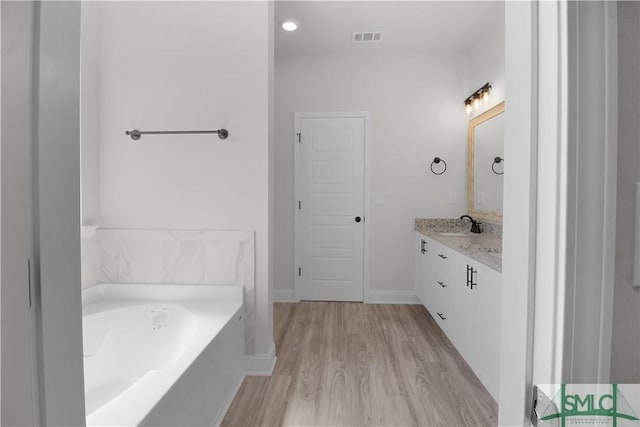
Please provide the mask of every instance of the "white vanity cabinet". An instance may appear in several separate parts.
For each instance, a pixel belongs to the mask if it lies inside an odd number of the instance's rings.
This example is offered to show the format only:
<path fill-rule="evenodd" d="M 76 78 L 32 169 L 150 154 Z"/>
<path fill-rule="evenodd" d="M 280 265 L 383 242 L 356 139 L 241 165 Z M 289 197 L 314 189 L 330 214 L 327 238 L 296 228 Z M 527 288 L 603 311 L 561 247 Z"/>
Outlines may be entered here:
<path fill-rule="evenodd" d="M 459 275 L 455 298 L 462 313 L 462 324 L 455 323 L 455 333 L 461 337 L 452 340 L 462 355 L 491 394 L 497 401 L 498 395 L 500 331 L 500 295 L 501 277 L 500 273 L 462 254 L 457 254 L 457 260 L 456 268 Z"/>
<path fill-rule="evenodd" d="M 416 293 L 418 297 L 494 398 L 498 399 L 500 315 L 500 296 L 501 274 L 494 270 L 416 231 Z"/>

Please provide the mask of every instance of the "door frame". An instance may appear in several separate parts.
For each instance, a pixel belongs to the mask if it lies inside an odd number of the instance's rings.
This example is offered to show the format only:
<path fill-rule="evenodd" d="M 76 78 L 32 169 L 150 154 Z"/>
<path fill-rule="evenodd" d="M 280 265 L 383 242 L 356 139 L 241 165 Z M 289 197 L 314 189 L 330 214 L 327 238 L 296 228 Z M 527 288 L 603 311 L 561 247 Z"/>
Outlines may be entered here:
<path fill-rule="evenodd" d="M 568 100 L 567 136 L 568 161 L 566 178 L 567 218 L 566 228 L 567 250 L 566 270 L 564 274 L 565 288 L 565 320 L 567 324 L 563 345 L 562 380 L 568 383 L 609 383 L 613 319 L 613 303 L 616 236 L 617 184 L 618 75 L 617 2 L 568 2 L 566 6 L 567 72 L 571 79 L 567 84 Z"/>
<path fill-rule="evenodd" d="M 300 125 L 302 119 L 311 118 L 364 118 L 364 196 L 363 201 L 364 207 L 363 262 L 363 302 L 370 302 L 370 270 L 369 266 L 370 252 L 370 180 L 371 140 L 371 113 L 367 111 L 355 111 L 353 112 L 294 112 L 294 124 L 291 139 L 294 149 L 294 182 L 292 200 L 294 223 L 294 268 L 292 272 L 294 285 L 294 300 L 298 302 L 301 300 L 302 288 L 301 278 L 298 274 L 298 269 L 301 264 L 300 251 L 302 247 L 301 234 L 301 224 L 300 211 L 297 206 L 301 196 L 301 152 L 297 134 L 301 132 Z"/>
<path fill-rule="evenodd" d="M 607 337 L 612 312 L 611 297 L 612 273 L 610 256 L 615 240 L 616 97 L 615 64 L 616 52 L 615 3 L 606 3 L 602 9 L 580 14 L 576 7 L 597 7 L 597 3 L 589 4 L 529 0 L 505 3 L 506 98 L 505 157 L 511 159 L 505 166 L 510 177 L 505 183 L 505 200 L 504 219 L 502 308 L 501 343 L 499 425 L 530 425 L 533 385 L 578 382 L 608 382 L 610 341 Z M 606 207 L 601 210 L 580 210 L 573 192 L 584 191 L 580 176 L 585 171 L 596 172 L 600 193 L 588 195 Z M 576 72 L 576 59 L 580 40 L 598 40 L 597 47 L 588 51 L 590 61 L 608 64 L 589 79 Z M 602 156 L 584 156 L 578 143 L 594 143 L 593 139 L 578 136 L 579 126 L 591 117 L 597 123 L 592 123 L 601 139 L 595 139 Z M 586 246 L 602 255 L 596 260 L 582 256 Z M 577 292 L 577 270 L 584 277 L 598 277 L 580 284 L 581 292 Z M 574 349 L 587 348 L 590 354 L 586 361 Z M 585 308 L 593 308 L 601 314 L 596 318 L 585 314 Z M 598 90 L 584 90 L 595 83 Z"/>
<path fill-rule="evenodd" d="M 34 48 L 32 137 L 30 148 L 31 179 L 29 192 L 30 204 L 28 210 L 30 242 L 30 268 L 29 273 L 33 312 L 36 360 L 35 373 L 38 389 L 35 397 L 37 425 L 84 425 L 86 421 L 84 385 L 81 288 L 80 195 L 80 46 L 81 6 L 79 2 L 53 2 L 39 1 L 34 3 Z"/>
<path fill-rule="evenodd" d="M 4 417 L 0 413 L 0 425 L 40 425 L 38 400 L 37 353 L 35 346 L 35 332 L 28 269 L 31 244 L 29 211 L 32 166 L 30 161 L 33 117 L 33 73 L 35 20 L 35 4 L 31 2 L 2 3 L 1 7 L 2 43 L 2 63 L 0 67 L 2 99 L 1 112 L 1 180 L 4 187 L 0 189 L 1 219 L 0 235 L 2 280 L 0 296 L 3 307 L 0 318 L 2 322 L 0 385 L 1 390 L 0 407 L 4 407 Z"/>

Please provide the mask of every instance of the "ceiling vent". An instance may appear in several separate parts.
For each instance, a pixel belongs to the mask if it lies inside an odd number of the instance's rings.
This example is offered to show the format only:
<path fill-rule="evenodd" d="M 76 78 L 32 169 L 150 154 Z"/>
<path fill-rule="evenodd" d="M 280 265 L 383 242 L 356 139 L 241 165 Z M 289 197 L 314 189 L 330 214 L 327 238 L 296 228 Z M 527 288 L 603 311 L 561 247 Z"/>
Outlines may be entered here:
<path fill-rule="evenodd" d="M 353 32 L 352 42 L 356 43 L 362 43 L 381 42 L 383 37 L 383 32 L 378 31 L 376 32 Z"/>

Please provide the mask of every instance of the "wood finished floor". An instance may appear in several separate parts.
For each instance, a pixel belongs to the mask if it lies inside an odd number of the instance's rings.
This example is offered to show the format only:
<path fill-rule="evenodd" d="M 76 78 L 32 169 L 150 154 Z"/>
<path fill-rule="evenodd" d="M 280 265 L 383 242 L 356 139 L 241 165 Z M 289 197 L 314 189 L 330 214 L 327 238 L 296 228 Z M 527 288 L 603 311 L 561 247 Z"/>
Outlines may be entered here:
<path fill-rule="evenodd" d="M 272 377 L 246 377 L 221 426 L 488 426 L 497 425 L 497 405 L 425 309 L 418 305 L 384 305 L 332 302 L 274 303 L 274 335 L 278 358 Z"/>

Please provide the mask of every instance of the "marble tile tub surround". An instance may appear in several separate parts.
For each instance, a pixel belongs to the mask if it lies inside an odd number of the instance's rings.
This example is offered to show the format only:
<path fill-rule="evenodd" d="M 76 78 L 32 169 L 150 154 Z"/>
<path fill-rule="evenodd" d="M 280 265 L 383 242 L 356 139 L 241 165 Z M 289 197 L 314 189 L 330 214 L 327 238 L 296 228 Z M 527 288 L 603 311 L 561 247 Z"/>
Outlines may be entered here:
<path fill-rule="evenodd" d="M 255 233 L 250 231 L 202 230 L 196 231 L 188 230 L 97 229 L 93 235 L 82 239 L 82 288 L 99 283 L 113 283 L 202 284 L 243 286 L 246 350 L 247 354 L 254 354 L 255 324 Z"/>
<path fill-rule="evenodd" d="M 470 233 L 470 224 L 468 220 L 461 220 L 457 218 L 415 218 L 415 230 L 485 265 L 501 273 L 502 261 L 502 225 L 496 223 L 482 222 L 482 233 L 478 234 Z M 464 233 L 464 236 L 449 236 L 443 235 L 440 233 Z"/>

